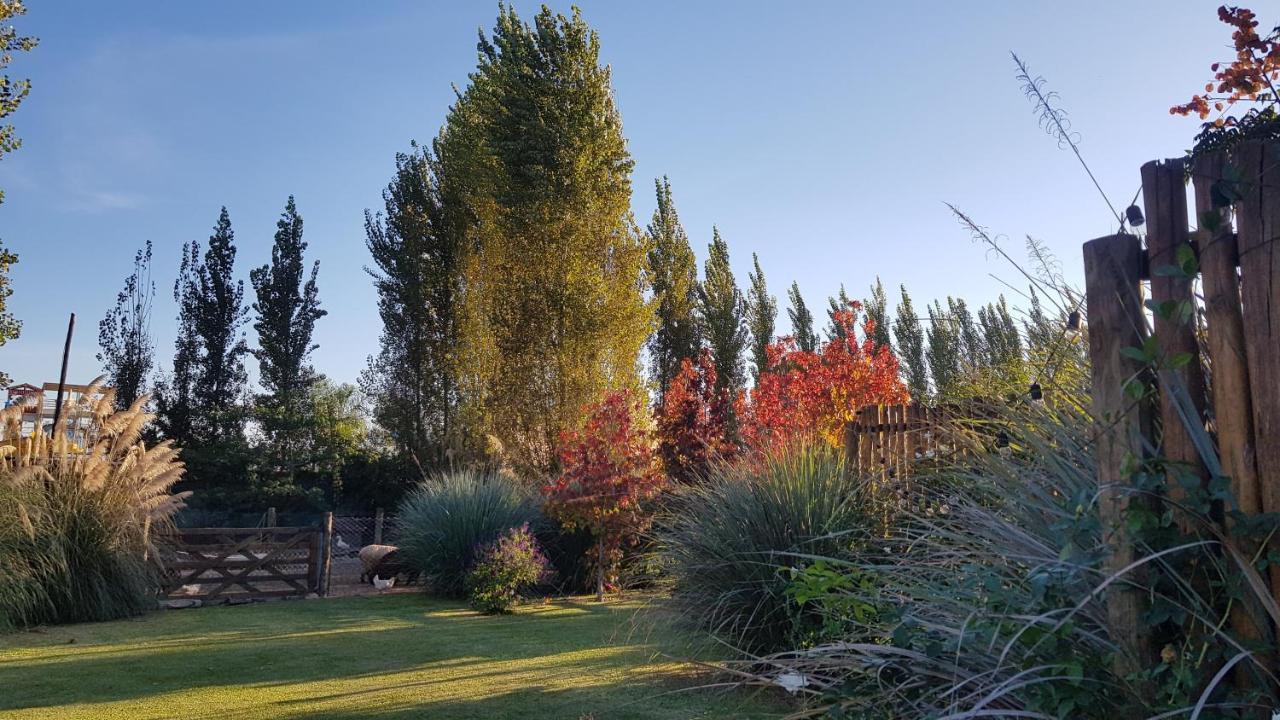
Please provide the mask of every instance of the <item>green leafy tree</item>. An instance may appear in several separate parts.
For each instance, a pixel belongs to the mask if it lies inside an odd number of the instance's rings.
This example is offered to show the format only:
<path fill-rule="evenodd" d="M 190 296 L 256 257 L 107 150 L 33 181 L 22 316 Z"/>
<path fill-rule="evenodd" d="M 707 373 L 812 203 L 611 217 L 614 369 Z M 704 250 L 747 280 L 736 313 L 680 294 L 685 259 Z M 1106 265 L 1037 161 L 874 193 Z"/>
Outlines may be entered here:
<path fill-rule="evenodd" d="M 182 442 L 197 441 L 208 444 L 241 439 L 244 420 L 244 395 L 247 378 L 243 360 L 248 348 L 241 330 L 250 309 L 243 305 L 243 282 L 233 279 L 236 250 L 229 216 L 224 206 L 202 257 L 199 242 L 193 241 L 185 250 L 174 292 L 179 311 L 173 375 L 161 388 L 158 401 L 166 435 Z"/>
<path fill-rule="evenodd" d="M 800 351 L 808 353 L 817 352 L 819 339 L 814 328 L 814 318 L 805 303 L 797 283 L 793 282 L 788 291 L 789 306 L 787 311 L 792 329 L 792 334 Z"/>
<path fill-rule="evenodd" d="M 96 358 L 103 363 L 108 382 L 115 391 L 115 402 L 118 409 L 128 408 L 146 391 L 149 376 L 154 364 L 154 346 L 150 329 L 151 314 L 155 293 L 155 285 L 151 278 L 152 243 L 147 241 L 144 248 L 136 251 L 132 273 L 125 280 L 122 290 L 118 293 L 116 303 L 99 323 L 99 352 Z"/>
<path fill-rule="evenodd" d="M 892 349 L 891 334 L 891 328 L 888 315 L 888 306 L 886 293 L 879 277 L 877 277 L 875 283 L 871 288 L 871 296 L 863 302 L 868 318 L 874 322 L 874 329 L 872 338 L 877 347 L 883 347 Z"/>
<path fill-rule="evenodd" d="M 493 437 L 503 450 L 503 459 L 520 468 L 549 473 L 558 465 L 556 451 L 562 432 L 580 425 L 585 409 L 609 390 L 640 389 L 639 355 L 652 328 L 653 313 L 644 295 L 647 288 L 646 243 L 630 215 L 632 159 L 627 148 L 608 70 L 599 60 L 599 39 L 576 10 L 567 18 L 544 7 L 530 26 L 509 7 L 502 7 L 493 34 L 480 37 L 480 63 L 452 109 L 437 147 L 446 188 L 452 184 L 466 208 L 465 298 L 461 309 L 460 380 L 468 415 L 478 432 Z"/>
<path fill-rule="evenodd" d="M 700 307 L 708 343 L 717 374 L 716 391 L 729 391 L 732 398 L 744 383 L 742 355 L 747 343 L 748 332 L 745 320 L 746 303 L 738 287 L 731 267 L 727 243 L 723 240 L 717 229 L 713 228 L 713 239 L 709 247 L 709 255 L 704 267 L 704 280 L 699 289 Z"/>
<path fill-rule="evenodd" d="M 986 361 L 989 366 L 995 368 L 1009 368 L 1021 363 L 1023 359 L 1023 346 L 1018 326 L 1011 314 L 1005 297 L 1001 295 L 996 303 L 991 303 L 979 310 L 978 321 L 983 337 L 983 344 L 986 354 Z"/>
<path fill-rule="evenodd" d="M 371 357 L 360 383 L 373 402 L 373 418 L 388 434 L 399 451 L 421 462 L 439 463 L 456 432 L 457 398 L 456 372 L 450 360 L 459 342 L 457 304 L 461 294 L 463 265 L 462 239 L 451 222 L 438 169 L 431 152 L 414 145 L 411 152 L 397 154 L 395 175 L 383 192 L 384 212 L 365 214 L 366 245 L 375 264 L 369 270 L 378 294 L 378 311 L 383 325 L 378 355 Z"/>
<path fill-rule="evenodd" d="M 930 324 L 926 331 L 926 347 L 925 352 L 933 383 L 935 393 L 941 400 L 954 397 L 964 378 L 964 356 L 963 341 L 954 317 L 949 307 L 944 307 L 936 301 L 927 308 Z"/>
<path fill-rule="evenodd" d="M 665 177 L 656 183 L 657 207 L 647 229 L 649 241 L 648 259 L 652 281 L 656 328 L 648 344 L 654 375 L 659 387 L 659 407 L 671 382 L 679 371 L 683 360 L 697 358 L 701 345 L 698 312 L 698 286 L 697 263 L 686 233 L 679 220 L 672 197 L 669 181 Z"/>
<path fill-rule="evenodd" d="M 777 300 L 768 291 L 764 275 L 758 261 L 758 257 L 753 253 L 753 271 L 749 273 L 750 287 L 746 303 L 747 325 L 751 338 L 751 349 L 753 364 L 753 379 L 758 382 L 760 375 L 768 369 L 768 346 L 774 342 L 774 332 L 777 313 Z"/>
<path fill-rule="evenodd" d="M 308 355 L 318 347 L 312 341 L 315 322 L 328 313 L 319 307 L 317 281 L 319 261 L 314 262 L 304 283 L 305 264 L 303 258 L 307 245 L 303 238 L 303 219 L 297 212 L 294 198 L 290 195 L 275 234 L 271 262 L 251 271 L 250 278 L 257 298 L 252 307 L 256 317 L 253 327 L 257 331 L 259 348 L 253 353 L 259 361 L 259 381 L 268 394 L 263 401 L 285 408 L 293 409 L 316 377 L 308 363 Z"/>
<path fill-rule="evenodd" d="M 15 27 L 6 23 L 14 18 L 25 14 L 26 10 L 21 0 L 2 0 L 0 4 L 0 68 L 8 67 L 14 53 L 30 51 L 37 45 L 38 39 L 19 35 Z M 18 256 L 5 248 L 0 241 L 0 347 L 20 336 L 21 324 L 6 308 L 7 299 L 13 293 L 9 274 L 13 265 L 17 264 Z M 0 121 L 8 117 L 15 112 L 29 93 L 31 85 L 29 80 L 13 80 L 8 74 L 0 75 Z M 0 158 L 20 147 L 21 143 L 12 124 L 0 125 Z M 0 387 L 7 387 L 10 382 L 9 376 L 0 370 Z M 0 188 L 0 203 L 4 202 L 4 191 Z"/>
<path fill-rule="evenodd" d="M 14 317 L 6 308 L 7 298 L 11 296 L 13 292 L 9 275 L 11 269 L 18 261 L 18 256 L 4 247 L 0 241 L 0 347 L 4 346 L 8 341 L 19 338 L 22 323 Z M 6 373 L 0 370 L 0 386 L 7 388 L 11 381 Z"/>
<path fill-rule="evenodd" d="M 960 366 L 962 370 L 972 375 L 979 373 L 986 365 L 986 353 L 983 343 L 983 337 L 967 304 L 962 298 L 947 297 L 947 302 L 950 317 L 959 341 Z"/>
<path fill-rule="evenodd" d="M 19 35 L 15 27 L 8 23 L 15 18 L 26 14 L 26 9 L 22 0 L 0 0 L 0 69 L 6 68 L 12 60 L 14 53 L 31 51 L 39 43 L 37 38 Z M 14 80 L 6 73 L 0 76 L 0 120 L 7 118 L 16 111 L 29 94 L 31 86 L 29 79 Z M 3 123 L 0 127 L 0 159 L 21 146 L 21 141 L 12 125 Z M 4 202 L 4 193 L 0 189 L 0 203 Z"/>
<path fill-rule="evenodd" d="M 901 301 L 896 309 L 893 332 L 897 343 L 897 352 L 901 365 L 903 375 L 912 397 L 918 401 L 926 400 L 929 396 L 929 370 L 926 359 L 925 336 L 923 329 L 905 285 L 900 285 Z"/>
<path fill-rule="evenodd" d="M 847 330 L 847 325 L 838 320 L 837 314 L 847 312 L 851 300 L 842 284 L 837 295 L 828 299 L 829 307 L 827 311 L 828 321 L 825 333 L 829 342 L 844 340 Z"/>

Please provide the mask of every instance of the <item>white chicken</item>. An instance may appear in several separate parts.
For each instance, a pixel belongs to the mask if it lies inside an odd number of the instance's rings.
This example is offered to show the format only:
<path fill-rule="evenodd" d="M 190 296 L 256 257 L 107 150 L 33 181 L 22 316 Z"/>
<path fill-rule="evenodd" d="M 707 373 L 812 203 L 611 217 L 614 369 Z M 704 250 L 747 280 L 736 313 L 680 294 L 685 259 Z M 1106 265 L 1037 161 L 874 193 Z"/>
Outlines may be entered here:
<path fill-rule="evenodd" d="M 395 582 L 395 578 L 393 577 L 387 579 L 383 579 L 379 576 L 375 575 L 372 580 L 374 586 L 379 592 L 391 589 Z"/>

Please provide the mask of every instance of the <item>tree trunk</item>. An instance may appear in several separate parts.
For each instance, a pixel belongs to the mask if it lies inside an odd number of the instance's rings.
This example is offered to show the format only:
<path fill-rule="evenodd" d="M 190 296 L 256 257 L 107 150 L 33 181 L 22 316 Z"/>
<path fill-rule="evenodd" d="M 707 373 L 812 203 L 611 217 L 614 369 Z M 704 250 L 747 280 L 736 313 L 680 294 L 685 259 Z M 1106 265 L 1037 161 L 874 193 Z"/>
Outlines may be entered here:
<path fill-rule="evenodd" d="M 598 529 L 597 542 L 598 553 L 597 564 L 596 602 L 604 602 L 605 576 L 605 545 L 603 533 L 603 529 Z"/>

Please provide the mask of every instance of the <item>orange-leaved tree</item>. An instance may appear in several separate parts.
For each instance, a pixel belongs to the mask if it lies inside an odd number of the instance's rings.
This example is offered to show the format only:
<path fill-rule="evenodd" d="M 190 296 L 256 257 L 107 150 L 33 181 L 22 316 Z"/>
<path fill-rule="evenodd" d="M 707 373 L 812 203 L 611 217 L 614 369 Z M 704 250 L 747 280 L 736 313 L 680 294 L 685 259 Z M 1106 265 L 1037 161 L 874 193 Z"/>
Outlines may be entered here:
<path fill-rule="evenodd" d="M 844 330 L 814 353 L 801 350 L 793 338 L 785 337 L 768 347 L 768 371 L 762 374 L 744 410 L 743 435 L 749 446 L 756 450 L 763 450 L 806 437 L 819 437 L 838 448 L 842 443 L 844 425 L 855 418 L 859 409 L 870 404 L 893 404 L 909 401 L 909 392 L 899 376 L 897 359 L 888 347 L 876 346 L 874 320 L 863 318 L 861 336 L 856 332 L 862 312 L 861 302 L 851 301 L 846 308 L 833 313 L 833 321 Z"/>
<path fill-rule="evenodd" d="M 658 453 L 668 477 L 678 482 L 689 483 L 705 479 L 713 463 L 730 459 L 737 453 L 738 447 L 729 436 L 729 422 L 732 405 L 727 389 L 716 390 L 717 374 L 710 350 L 703 349 L 695 362 L 688 358 L 683 359 L 679 370 L 665 393 L 657 415 Z"/>
<path fill-rule="evenodd" d="M 602 601 L 606 585 L 615 578 L 624 543 L 636 540 L 652 521 L 652 510 L 646 504 L 662 490 L 664 478 L 655 461 L 651 436 L 636 422 L 636 415 L 644 409 L 628 391 L 610 392 L 587 412 L 587 420 L 581 429 L 563 433 L 560 444 L 561 474 L 543 487 L 547 512 L 571 529 L 584 528 L 593 533 L 597 599 Z"/>
<path fill-rule="evenodd" d="M 1232 39 L 1236 57 L 1232 62 L 1215 62 L 1211 66 L 1215 79 L 1205 85 L 1204 94 L 1196 94 L 1186 103 L 1169 108 L 1172 114 L 1183 115 L 1197 114 L 1201 119 L 1207 119 L 1214 110 L 1221 114 L 1209 124 L 1220 127 L 1237 125 L 1241 120 L 1224 114 L 1235 104 L 1243 101 L 1260 103 L 1265 108 L 1273 108 L 1278 101 L 1276 85 L 1280 78 L 1280 26 L 1275 27 L 1266 36 L 1258 35 L 1256 14 L 1251 9 L 1222 5 L 1218 10 L 1219 19 L 1234 28 Z"/>

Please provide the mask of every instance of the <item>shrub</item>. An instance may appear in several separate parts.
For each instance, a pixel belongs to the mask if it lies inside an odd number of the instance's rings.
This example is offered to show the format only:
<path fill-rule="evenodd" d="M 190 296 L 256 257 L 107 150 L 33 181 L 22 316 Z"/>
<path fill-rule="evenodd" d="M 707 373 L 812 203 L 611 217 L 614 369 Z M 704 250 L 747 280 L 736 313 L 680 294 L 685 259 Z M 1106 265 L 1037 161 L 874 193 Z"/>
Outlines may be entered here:
<path fill-rule="evenodd" d="M 549 562 L 526 524 L 509 531 L 477 551 L 475 564 L 466 577 L 466 584 L 472 606 L 485 613 L 508 613 L 517 605 L 523 593 L 537 585 L 550 580 Z"/>
<path fill-rule="evenodd" d="M 860 480 L 846 475 L 842 453 L 824 445 L 810 444 L 777 451 L 748 466 L 718 468 L 706 484 L 683 487 L 656 528 L 657 547 L 670 579 L 672 598 L 670 606 L 679 625 L 751 653 L 776 651 L 813 633 L 819 619 L 796 602 L 793 576 L 809 564 L 809 556 L 842 557 L 872 523 L 865 512 Z"/>
<path fill-rule="evenodd" d="M 461 471 L 431 477 L 411 492 L 399 509 L 401 528 L 400 547 L 410 565 L 421 572 L 433 592 L 448 596 L 462 596 L 465 591 L 465 576 L 474 563 L 477 549 L 493 541 L 506 531 L 536 520 L 538 514 L 531 495 L 513 479 L 496 473 Z"/>
<path fill-rule="evenodd" d="M 148 448 L 138 438 L 151 416 L 143 411 L 145 396 L 124 411 L 113 411 L 110 391 L 97 398 L 92 390 L 64 410 L 67 417 L 88 417 L 84 425 L 73 428 L 67 420 L 52 439 L 40 434 L 32 438 L 20 438 L 21 406 L 0 411 L 3 435 L 0 441 L 0 627 L 20 627 L 38 624 L 104 620 L 139 614 L 156 606 L 157 574 L 152 558 L 154 533 L 168 526 L 187 494 L 173 495 L 168 492 L 184 473 L 176 452 L 167 442 Z"/>
<path fill-rule="evenodd" d="M 581 528 L 590 530 L 595 540 L 592 557 L 596 571 L 596 600 L 603 600 L 606 585 L 615 584 L 623 543 L 635 543 L 652 522 L 652 510 L 647 503 L 661 492 L 665 479 L 658 470 L 649 436 L 634 419 L 639 407 L 630 392 L 609 392 L 599 404 L 589 409 L 589 416 L 581 431 L 568 432 L 562 435 L 560 457 L 563 473 L 543 487 L 547 512 L 570 530 Z"/>

